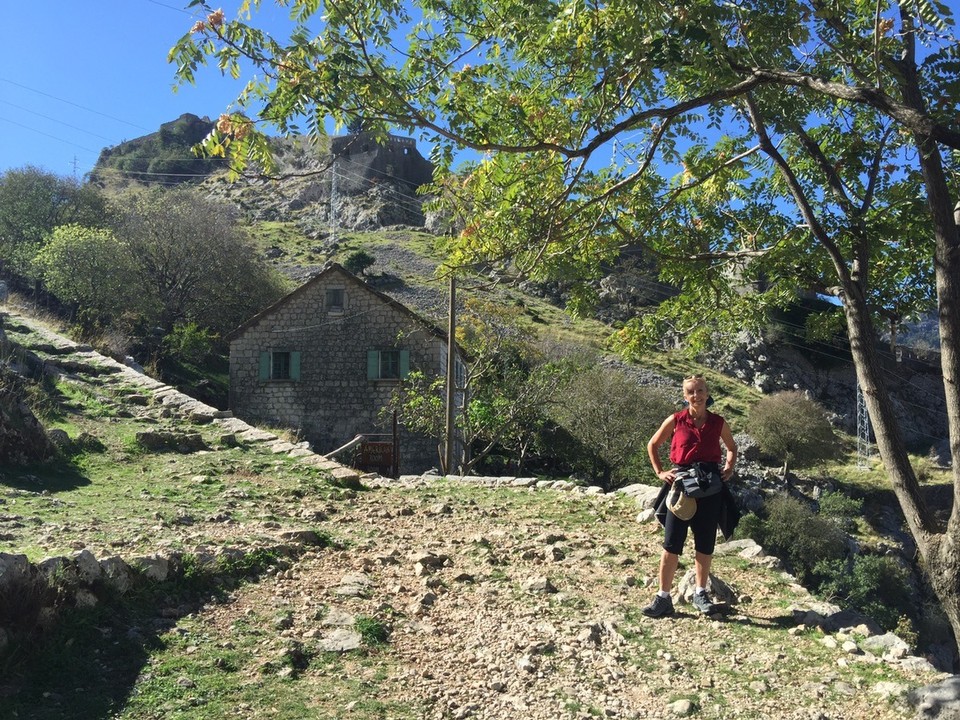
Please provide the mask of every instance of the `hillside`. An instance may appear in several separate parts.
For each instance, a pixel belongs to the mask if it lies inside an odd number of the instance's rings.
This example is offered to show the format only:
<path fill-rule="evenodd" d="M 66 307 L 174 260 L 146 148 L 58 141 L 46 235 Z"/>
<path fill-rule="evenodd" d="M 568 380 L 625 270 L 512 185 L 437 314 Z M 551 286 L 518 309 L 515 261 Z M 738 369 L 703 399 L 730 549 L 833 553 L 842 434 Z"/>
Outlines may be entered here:
<path fill-rule="evenodd" d="M 316 274 L 329 259 L 342 262 L 357 249 L 369 252 L 376 258 L 365 279 L 407 305 L 439 322 L 444 318 L 446 289 L 434 272 L 442 259 L 435 247 L 444 231 L 442 218 L 429 215 L 418 188 L 429 179 L 432 167 L 411 138 L 392 136 L 381 146 L 361 132 L 314 141 L 298 137 L 272 139 L 277 166 L 271 178 L 250 174 L 230 183 L 223 168 L 215 162 L 200 173 L 173 173 L 168 181 L 199 180 L 202 193 L 236 206 L 262 251 L 296 286 Z M 833 413 L 835 425 L 851 435 L 857 432 L 856 378 L 848 351 L 841 337 L 829 342 L 806 339 L 805 321 L 811 307 L 797 307 L 776 318 L 762 339 L 747 333 L 698 362 L 763 393 L 801 388 Z M 595 285 L 599 300 L 594 323 L 576 323 L 560 311 L 567 298 L 564 286 L 527 284 L 509 289 L 494 276 L 467 279 L 480 294 L 524 306 L 531 333 L 541 337 L 556 333 L 575 343 L 602 347 L 615 327 L 674 293 L 659 281 L 649 259 L 635 247 Z M 942 382 L 935 358 L 901 349 L 883 356 L 883 370 L 910 450 L 947 459 L 946 415 L 942 411 Z M 136 161 L 138 172 L 178 157 L 197 162 L 189 151 L 214 125 L 207 119 L 187 114 L 160 127 L 159 131 L 104 150 L 97 168 L 100 174 Z M 901 338 L 918 347 L 930 347 L 930 330 L 922 322 L 904 331 Z M 128 181 L 155 177 L 123 171 Z M 653 354 L 643 364 L 660 364 Z"/>
<path fill-rule="evenodd" d="M 66 560 L 45 563 L 64 582 L 94 556 L 105 574 L 86 592 L 61 590 L 57 620 L 11 601 L 10 572 L 0 572 L 3 622 L 18 607 L 37 624 L 35 637 L 7 628 L 0 643 L 2 718 L 224 718 L 229 717 L 320 718 L 649 718 L 692 715 L 702 718 L 909 718 L 908 691 L 945 677 L 888 636 L 874 636 L 864 623 L 817 601 L 750 541 L 720 546 L 714 576 L 732 589 L 730 610 L 709 620 L 682 603 L 677 618 L 654 622 L 642 617 L 659 555 L 660 530 L 643 509 L 649 488 L 608 495 L 562 483 L 519 479 L 361 478 L 270 432 L 251 428 L 52 333 L 25 316 L 7 314 L 3 323 L 10 346 L 37 357 L 47 370 L 42 398 L 48 422 L 68 435 L 63 458 L 51 465 L 0 470 L 0 553 L 23 553 L 34 562 L 56 555 Z M 199 437 L 179 451 L 151 449 L 139 433 Z M 123 574 L 123 559 L 141 570 Z"/>
<path fill-rule="evenodd" d="M 197 157 L 192 151 L 193 146 L 202 141 L 213 128 L 215 124 L 208 118 L 185 113 L 178 119 L 162 124 L 157 132 L 125 141 L 116 146 L 102 149 L 91 175 L 91 181 L 99 185 L 114 186 L 132 182 L 138 183 L 171 185 L 199 182 L 210 174 L 225 171 L 225 163 L 222 159 Z"/>

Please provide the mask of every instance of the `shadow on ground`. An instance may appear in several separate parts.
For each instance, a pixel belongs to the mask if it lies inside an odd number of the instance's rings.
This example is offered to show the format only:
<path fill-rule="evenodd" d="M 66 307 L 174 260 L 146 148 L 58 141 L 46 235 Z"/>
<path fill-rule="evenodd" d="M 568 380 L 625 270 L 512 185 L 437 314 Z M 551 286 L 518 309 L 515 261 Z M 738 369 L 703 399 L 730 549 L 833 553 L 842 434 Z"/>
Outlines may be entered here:
<path fill-rule="evenodd" d="M 0 720 L 29 718 L 33 720 L 104 720 L 118 716 L 127 706 L 140 678 L 147 676 L 151 657 L 163 649 L 171 640 L 165 636 L 184 617 L 208 604 L 225 601 L 230 591 L 243 581 L 230 577 L 202 574 L 173 582 L 144 584 L 122 596 L 108 591 L 95 608 L 80 610 L 71 608 L 63 612 L 53 627 L 32 637 L 11 637 L 5 651 L 0 654 Z M 174 683 L 163 691 L 174 699 L 187 691 Z M 245 580 L 256 580 L 258 574 L 245 576 Z"/>

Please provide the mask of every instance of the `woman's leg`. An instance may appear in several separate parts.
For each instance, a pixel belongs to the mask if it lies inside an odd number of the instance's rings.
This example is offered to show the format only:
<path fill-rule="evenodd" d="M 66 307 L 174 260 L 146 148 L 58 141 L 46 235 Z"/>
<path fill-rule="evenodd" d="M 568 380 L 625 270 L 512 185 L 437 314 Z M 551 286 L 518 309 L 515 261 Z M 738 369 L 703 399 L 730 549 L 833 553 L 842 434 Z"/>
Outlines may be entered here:
<path fill-rule="evenodd" d="M 697 551 L 695 555 L 695 572 L 696 586 L 702 588 L 706 588 L 709 578 L 712 561 L 712 554 L 707 554 Z"/>
<path fill-rule="evenodd" d="M 660 591 L 671 592 L 679 561 L 679 555 L 671 552 L 667 550 L 663 550 L 660 561 L 659 570 L 659 587 Z"/>

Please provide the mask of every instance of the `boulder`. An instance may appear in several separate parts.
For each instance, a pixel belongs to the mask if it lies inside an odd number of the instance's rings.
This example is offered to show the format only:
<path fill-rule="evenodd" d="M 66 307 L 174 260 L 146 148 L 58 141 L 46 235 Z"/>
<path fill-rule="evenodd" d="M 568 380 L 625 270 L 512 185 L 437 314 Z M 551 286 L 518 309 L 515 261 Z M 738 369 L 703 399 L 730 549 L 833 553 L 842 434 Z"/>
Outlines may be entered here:
<path fill-rule="evenodd" d="M 55 447 L 42 426 L 25 401 L 23 381 L 9 370 L 3 370 L 0 379 L 10 383 L 0 390 L 0 466 L 20 466 L 46 460 L 54 455 Z"/>
<path fill-rule="evenodd" d="M 918 711 L 919 718 L 937 718 L 943 720 L 960 718 L 960 676 L 952 676 L 940 682 L 910 691 L 907 696 L 908 702 Z"/>

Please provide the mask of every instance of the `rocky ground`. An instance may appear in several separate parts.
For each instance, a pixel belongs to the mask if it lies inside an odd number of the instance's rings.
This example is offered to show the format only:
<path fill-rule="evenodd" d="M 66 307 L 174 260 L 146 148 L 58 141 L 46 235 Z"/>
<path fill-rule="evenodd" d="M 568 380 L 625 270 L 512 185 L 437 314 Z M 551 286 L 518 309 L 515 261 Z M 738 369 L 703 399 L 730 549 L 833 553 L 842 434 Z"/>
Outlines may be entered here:
<path fill-rule="evenodd" d="M 186 615 L 172 631 L 194 638 L 185 653 L 209 643 L 224 648 L 242 644 L 251 625 L 257 627 L 257 643 L 239 668 L 254 686 L 281 658 L 335 656 L 333 663 L 288 663 L 290 689 L 309 697 L 315 717 L 475 718 L 524 720 L 697 717 L 704 718 L 890 719 L 916 716 L 906 700 L 909 691 L 945 677 L 891 636 L 879 636 L 859 621 L 833 616 L 837 609 L 818 602 L 750 542 L 720 546 L 715 564 L 716 588 L 729 587 L 727 612 L 704 618 L 678 596 L 676 617 L 654 621 L 638 612 L 651 599 L 661 531 L 645 509 L 650 489 L 608 495 L 570 485 L 510 479 L 362 478 L 359 488 L 322 496 L 281 488 L 269 496 L 269 470 L 246 473 L 263 493 L 257 498 L 228 486 L 240 478 L 234 459 L 217 478 L 217 453 L 238 452 L 226 446 L 203 451 L 205 474 L 188 478 L 196 486 L 224 485 L 214 512 L 172 518 L 164 510 L 138 523 L 135 536 L 79 541 L 98 555 L 174 547 L 191 552 L 275 543 L 287 532 L 310 528 L 334 539 L 332 547 L 312 550 Z M 270 433 L 251 429 L 234 420 L 212 418 L 204 432 L 246 438 L 246 453 L 289 458 L 349 482 L 356 475 Z M 141 392 L 155 396 L 144 408 L 157 411 L 157 421 L 193 423 L 206 411 L 144 377 Z M 61 543 L 38 516 L 22 521 L 11 542 Z M 388 710 L 370 715 L 360 700 L 346 700 L 335 688 L 349 680 Z M 360 619 L 371 619 L 386 632 L 386 642 L 371 649 L 358 628 Z M 0 510 L 13 518 L 19 496 L 12 492 Z M 238 705 L 232 717 L 253 717 L 251 708 Z M 135 687 L 157 680 L 146 669 Z"/>
<path fill-rule="evenodd" d="M 303 508 L 327 516 L 326 526 L 346 549 L 317 551 L 269 580 L 239 591 L 229 603 L 205 610 L 201 618 L 219 636 L 229 636 L 232 626 L 250 614 L 285 618 L 277 639 L 330 649 L 359 646 L 351 630 L 357 616 L 385 618 L 390 631 L 389 650 L 375 670 L 353 670 L 383 677 L 376 690 L 379 698 L 417 709 L 415 717 L 548 720 L 554 718 L 662 718 L 667 717 L 890 718 L 910 716 L 901 700 L 909 687 L 935 678 L 927 662 L 904 655 L 905 648 L 871 646 L 864 626 L 828 632 L 801 623 L 818 604 L 767 558 L 743 559 L 741 544 L 719 551 L 716 578 L 733 588 L 734 601 L 727 612 L 707 619 L 679 599 L 677 617 L 656 621 L 642 617 L 638 609 L 650 599 L 660 537 L 655 523 L 638 523 L 635 499 L 540 488 L 478 488 L 464 484 L 416 480 L 403 487 L 384 483 L 350 498 L 344 507 Z"/>

